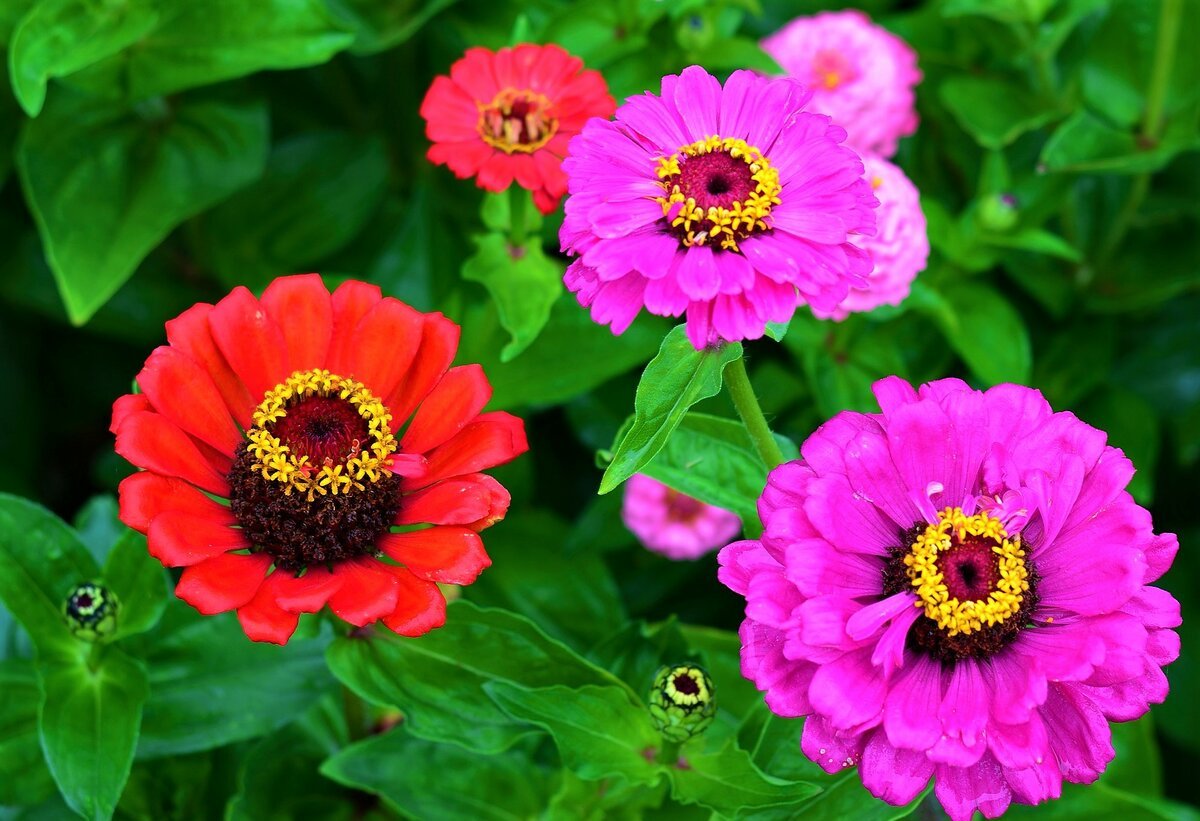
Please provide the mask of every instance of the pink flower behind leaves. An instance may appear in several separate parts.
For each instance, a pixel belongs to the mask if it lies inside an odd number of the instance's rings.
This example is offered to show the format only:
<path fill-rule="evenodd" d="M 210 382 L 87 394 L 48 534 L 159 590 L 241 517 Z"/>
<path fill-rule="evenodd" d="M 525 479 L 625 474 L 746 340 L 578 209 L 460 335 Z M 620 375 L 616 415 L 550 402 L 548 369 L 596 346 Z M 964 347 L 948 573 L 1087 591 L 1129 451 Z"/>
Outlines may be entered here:
<path fill-rule="evenodd" d="M 835 123 L 844 127 L 848 133 L 847 144 L 862 152 L 872 152 L 889 158 L 896 153 L 898 139 L 914 133 L 918 124 L 913 88 L 921 79 L 916 53 L 905 41 L 872 22 L 866 14 L 855 9 L 797 18 L 761 42 L 762 47 L 791 76 L 813 89 L 810 110 L 830 115 Z"/>
<path fill-rule="evenodd" d="M 870 256 L 852 243 L 855 238 L 874 232 L 876 203 L 857 154 L 842 145 L 846 132 L 826 117 L 805 111 L 810 92 L 788 78 L 771 79 L 746 71 L 734 72 L 724 86 L 702 68 L 695 66 L 663 78 L 661 93 L 630 97 L 611 121 L 592 119 L 571 143 L 564 165 L 570 189 L 560 236 L 563 250 L 575 257 L 563 280 L 596 321 L 622 334 L 643 307 L 654 315 L 686 316 L 688 337 L 697 350 L 718 341 L 761 338 L 767 323 L 789 321 L 798 304 L 805 303 L 832 312 L 853 287 L 864 287 L 871 268 Z"/>
<path fill-rule="evenodd" d="M 720 552 L 720 580 L 748 600 L 742 629 L 742 672 L 764 691 L 768 707 L 781 716 L 807 716 L 800 744 L 805 754 L 831 773 L 856 764 L 866 788 L 896 806 L 912 800 L 933 777 L 936 795 L 953 821 L 967 821 L 977 809 L 991 819 L 1015 802 L 1035 804 L 1060 795 L 1062 782 L 1091 783 L 1114 756 L 1108 721 L 1130 721 L 1165 699 L 1169 687 L 1161 668 L 1179 656 L 1180 605 L 1164 590 L 1150 585 L 1167 571 L 1179 546 L 1174 534 L 1155 535 L 1150 515 L 1124 490 L 1135 469 L 1121 451 L 1106 445 L 1106 435 L 1067 413 L 1054 413 L 1038 391 L 1010 384 L 979 392 L 952 378 L 914 388 L 894 376 L 874 385 L 882 414 L 841 413 L 823 425 L 804 443 L 801 459 L 773 470 L 758 506 L 765 529 L 761 540 L 733 543 Z"/>
<path fill-rule="evenodd" d="M 913 280 L 925 268 L 930 250 L 926 220 L 920 205 L 919 191 L 897 166 L 877 156 L 864 154 L 865 176 L 871 183 L 880 204 L 877 214 L 877 229 L 875 235 L 856 240 L 856 244 L 871 254 L 875 266 L 865 288 L 852 288 L 846 298 L 834 310 L 826 312 L 813 308 L 814 314 L 822 318 L 844 319 L 851 313 L 870 311 L 882 305 L 898 305 L 908 296 Z"/>
<path fill-rule="evenodd" d="M 627 481 L 622 505 L 622 519 L 631 532 L 649 549 L 676 560 L 692 560 L 727 544 L 741 529 L 740 518 L 727 510 L 706 504 L 676 491 L 648 476 L 636 474 Z"/>

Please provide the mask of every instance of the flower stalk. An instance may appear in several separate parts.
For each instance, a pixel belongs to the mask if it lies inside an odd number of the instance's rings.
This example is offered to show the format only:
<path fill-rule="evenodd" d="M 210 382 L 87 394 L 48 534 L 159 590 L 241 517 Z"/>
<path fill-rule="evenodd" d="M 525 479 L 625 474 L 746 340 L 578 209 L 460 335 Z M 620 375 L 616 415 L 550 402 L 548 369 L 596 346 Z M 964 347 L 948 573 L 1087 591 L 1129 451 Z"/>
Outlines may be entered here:
<path fill-rule="evenodd" d="M 727 365 L 724 372 L 724 383 L 739 415 L 747 429 L 757 452 L 770 471 L 785 461 L 783 454 L 770 429 L 749 379 L 743 356 L 740 356 Z"/>

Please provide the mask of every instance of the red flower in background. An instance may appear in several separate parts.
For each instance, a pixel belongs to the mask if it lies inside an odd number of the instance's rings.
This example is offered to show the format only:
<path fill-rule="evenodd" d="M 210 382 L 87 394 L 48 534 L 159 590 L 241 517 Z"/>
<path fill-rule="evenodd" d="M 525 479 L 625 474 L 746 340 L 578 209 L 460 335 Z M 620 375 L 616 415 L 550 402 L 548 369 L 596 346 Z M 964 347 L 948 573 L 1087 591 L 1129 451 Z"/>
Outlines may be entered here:
<path fill-rule="evenodd" d="M 479 365 L 452 367 L 460 329 L 440 314 L 423 314 L 361 282 L 347 281 L 331 295 L 318 275 L 277 278 L 258 299 L 241 286 L 215 305 L 197 304 L 166 325 L 168 344 L 153 351 L 136 380 L 141 393 L 121 397 L 114 405 L 113 422 L 117 452 L 144 470 L 125 479 L 120 486 L 120 518 L 148 537 L 149 551 L 166 566 L 185 568 L 175 593 L 205 615 L 233 610 L 250 639 L 286 644 L 302 613 L 318 612 L 327 603 L 340 618 L 360 627 L 379 620 L 398 634 L 419 635 L 445 622 L 445 601 L 436 583 L 470 584 L 490 562 L 478 532 L 504 517 L 510 496 L 498 482 L 479 471 L 507 462 L 527 449 L 522 420 L 503 412 L 480 413 L 492 391 Z"/>
<path fill-rule="evenodd" d="M 447 166 L 460 180 L 474 176 L 480 188 L 495 192 L 506 190 L 513 181 L 533 193 L 534 202 L 543 214 L 553 213 L 567 189 L 567 179 L 560 166 L 570 140 L 591 117 L 609 118 L 616 108 L 603 77 L 595 70 L 582 70 L 583 62 L 556 45 L 523 44 L 495 52 L 479 47 L 468 49 L 464 56 L 450 67 L 450 76 L 436 76 L 419 110 L 426 121 L 426 134 L 433 143 L 426 157 L 435 164 Z"/>

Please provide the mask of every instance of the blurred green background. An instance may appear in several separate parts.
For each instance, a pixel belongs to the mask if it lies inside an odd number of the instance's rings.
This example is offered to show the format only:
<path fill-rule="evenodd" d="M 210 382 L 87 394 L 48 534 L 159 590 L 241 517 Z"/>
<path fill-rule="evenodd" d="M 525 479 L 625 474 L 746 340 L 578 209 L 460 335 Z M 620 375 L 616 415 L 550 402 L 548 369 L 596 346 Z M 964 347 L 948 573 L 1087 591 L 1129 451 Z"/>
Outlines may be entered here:
<path fill-rule="evenodd" d="M 129 468 L 112 451 L 108 412 L 154 346 L 164 342 L 163 323 L 196 301 L 215 301 L 236 284 L 259 290 L 277 274 L 304 271 L 368 280 L 422 310 L 441 310 L 464 326 L 460 361 L 483 363 L 496 390 L 492 406 L 521 412 L 529 423 L 532 453 L 502 473 L 514 496 L 513 512 L 494 538 L 498 555 L 525 539 L 598 554 L 627 615 L 735 629 L 741 604 L 715 580 L 715 560 L 673 565 L 638 548 L 616 518 L 620 494 L 596 498 L 595 451 L 607 448 L 629 412 L 639 369 L 656 351 L 669 323 L 644 316 L 620 339 L 597 327 L 561 288 L 556 214 L 540 226 L 549 260 L 534 275 L 540 313 L 518 328 L 495 305 L 529 282 L 499 274 L 480 284 L 460 274 L 498 207 L 472 185 L 428 164 L 419 104 L 430 82 L 473 44 L 495 48 L 522 40 L 559 43 L 603 73 L 618 101 L 695 62 L 720 75 L 741 67 L 773 69 L 756 42 L 794 16 L 826 7 L 812 2 L 613 0 L 609 2 L 442 0 L 2 0 L 0 44 L 7 52 L 0 90 L 0 366 L 4 433 L 0 440 L 0 490 L 29 497 L 84 528 L 111 528 L 112 493 Z M 1200 803 L 1200 717 L 1197 661 L 1189 651 L 1200 614 L 1200 505 L 1200 135 L 1200 3 L 1195 0 L 864 0 L 860 7 L 916 48 L 924 78 L 916 93 L 922 125 L 894 159 L 919 187 L 934 253 L 905 304 L 833 324 L 798 313 L 782 345 L 767 340 L 749 345 L 751 377 L 777 430 L 798 442 L 841 408 L 871 410 L 870 383 L 894 372 L 916 382 L 958 374 L 980 387 L 1011 380 L 1040 388 L 1053 405 L 1106 430 L 1140 469 L 1130 491 L 1154 512 L 1156 529 L 1180 533 L 1181 553 L 1163 584 L 1184 603 L 1183 656 L 1168 670 L 1173 696 L 1140 726 L 1111 784 L 1133 803 L 1106 805 L 1102 790 L 1036 812 L 1049 817 L 1173 817 L 1184 811 L 1157 798 Z M 139 761 L 119 812 L 129 817 L 203 816 L 241 787 L 244 745 Z M 555 583 L 501 572 L 478 595 L 499 604 L 508 590 Z M 0 612 L 0 659 L 29 655 L 14 625 Z M 287 727 L 253 749 L 266 760 L 291 750 Z M 16 798 L 35 805 L 53 791 L 44 781 Z M 515 356 L 501 353 L 518 332 L 537 339 Z M 698 409 L 733 416 L 723 395 Z M 533 617 L 551 630 L 554 608 Z"/>

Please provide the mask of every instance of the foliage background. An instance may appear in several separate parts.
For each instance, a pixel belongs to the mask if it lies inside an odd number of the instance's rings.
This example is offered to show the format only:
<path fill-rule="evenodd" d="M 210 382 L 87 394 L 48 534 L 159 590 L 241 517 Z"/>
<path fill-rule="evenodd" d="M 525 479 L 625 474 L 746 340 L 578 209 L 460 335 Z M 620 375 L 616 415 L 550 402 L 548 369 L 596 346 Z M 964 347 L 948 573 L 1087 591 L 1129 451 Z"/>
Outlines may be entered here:
<path fill-rule="evenodd" d="M 820 3 L 728 0 L 495 3 L 487 0 L 8 0 L 0 5 L 0 45 L 7 51 L 0 96 L 0 382 L 4 387 L 0 490 L 32 499 L 73 523 L 79 537 L 10 500 L 0 521 L 0 545 L 37 562 L 85 546 L 91 562 L 145 576 L 147 631 L 121 644 L 148 675 L 130 780 L 107 783 L 119 818 L 270 817 L 404 813 L 433 818 L 610 812 L 620 804 L 691 818 L 786 800 L 814 817 L 901 817 L 913 811 L 872 803 L 853 782 L 820 776 L 795 751 L 800 722 L 772 720 L 735 668 L 740 601 L 715 581 L 715 558 L 675 564 L 641 550 L 618 522 L 619 492 L 596 497 L 601 470 L 629 413 L 641 368 L 656 352 L 669 324 L 645 317 L 620 339 L 595 326 L 561 289 L 555 214 L 539 226 L 546 250 L 526 265 L 499 265 L 489 234 L 505 230 L 506 204 L 427 164 L 419 104 L 427 85 L 469 46 L 556 41 L 604 73 L 616 98 L 658 87 L 658 77 L 696 61 L 718 74 L 743 66 L 771 70 L 755 40 Z M 1189 651 L 1200 617 L 1200 511 L 1194 501 L 1200 478 L 1200 138 L 1200 4 L 1190 0 L 864 0 L 861 6 L 916 47 L 925 78 L 917 93 L 922 125 L 896 158 L 921 190 L 934 254 L 904 305 L 835 324 L 797 315 L 783 341 L 748 344 L 752 379 L 777 430 L 797 443 L 840 408 L 871 409 L 870 382 L 895 372 L 916 382 L 958 374 L 980 387 L 1007 380 L 1038 386 L 1054 405 L 1106 430 L 1139 466 L 1133 494 L 1153 510 L 1158 531 L 1178 531 L 1183 549 L 1164 583 L 1184 604 L 1183 657 L 1168 670 L 1173 696 L 1148 719 L 1118 730 L 1118 759 L 1099 785 L 1025 814 L 1053 817 L 1181 818 L 1199 798 L 1200 724 L 1196 661 Z M 424 661 L 404 646 L 351 645 L 317 622 L 283 651 L 246 643 L 230 618 L 202 618 L 164 594 L 162 576 L 137 564 L 142 546 L 115 522 L 114 489 L 129 469 L 112 451 L 108 414 L 173 316 L 196 301 L 215 301 L 237 283 L 259 290 L 278 273 L 307 270 L 368 280 L 423 310 L 441 310 L 464 325 L 460 361 L 483 363 L 496 390 L 492 406 L 520 412 L 528 421 L 532 453 L 501 472 L 515 504 L 486 542 L 495 562 L 465 598 L 517 612 L 517 622 L 456 604 L 452 621 L 487 621 L 487 643 L 447 627 Z M 705 742 L 713 782 L 667 784 L 626 755 L 645 729 L 626 717 L 657 664 L 698 655 L 717 675 L 722 717 Z M 33 639 L 0 608 L 0 818 L 58 818 L 67 813 L 39 749 Z M 723 394 L 700 402 L 650 469 L 693 493 L 747 511 L 762 480 L 727 425 L 695 413 L 736 418 Z M 388 669 L 417 689 L 378 695 L 411 711 L 406 728 L 362 740 L 346 719 L 335 675 L 360 686 L 364 669 Z M 601 741 L 572 739 L 537 710 L 565 694 L 538 690 L 554 684 L 591 685 L 595 701 L 571 706 L 613 732 L 619 750 L 598 763 L 577 758 Z M 560 682 L 491 669 L 498 635 L 541 636 L 549 635 Z M 680 469 L 698 454 L 707 460 L 708 485 Z M 491 672 L 463 684 L 458 658 Z M 476 702 L 491 718 L 453 714 Z M 760 792 L 728 797 L 733 784 Z"/>

